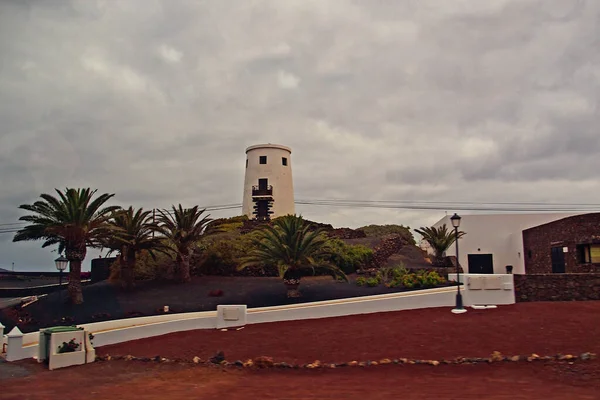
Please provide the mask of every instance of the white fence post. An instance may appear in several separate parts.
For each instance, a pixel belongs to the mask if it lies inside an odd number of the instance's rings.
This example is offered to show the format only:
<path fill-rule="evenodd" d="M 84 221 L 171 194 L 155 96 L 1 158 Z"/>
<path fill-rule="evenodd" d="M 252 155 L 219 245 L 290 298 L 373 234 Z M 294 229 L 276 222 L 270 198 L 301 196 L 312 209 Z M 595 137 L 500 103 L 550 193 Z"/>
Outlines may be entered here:
<path fill-rule="evenodd" d="M 7 335 L 7 350 L 6 361 L 14 361 L 22 359 L 21 355 L 23 344 L 23 334 L 16 325 Z"/>

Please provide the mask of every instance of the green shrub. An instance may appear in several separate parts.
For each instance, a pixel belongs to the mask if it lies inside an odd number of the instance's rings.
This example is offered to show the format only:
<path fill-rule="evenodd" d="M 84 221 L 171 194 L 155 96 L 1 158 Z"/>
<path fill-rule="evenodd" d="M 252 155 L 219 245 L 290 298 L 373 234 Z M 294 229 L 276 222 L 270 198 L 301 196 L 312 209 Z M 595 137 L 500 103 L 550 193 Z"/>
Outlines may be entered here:
<path fill-rule="evenodd" d="M 366 280 L 366 282 L 367 286 L 372 287 L 378 286 L 380 283 L 377 278 L 373 277 L 371 277 Z"/>
<path fill-rule="evenodd" d="M 404 275 L 399 281 L 402 286 L 406 288 L 411 288 L 418 287 L 419 284 L 417 278 L 416 274 L 412 273 L 411 273 Z"/>
<path fill-rule="evenodd" d="M 349 245 L 337 238 L 328 239 L 328 253 L 331 253 L 326 259 L 331 263 L 339 267 L 344 273 L 349 274 L 353 273 L 358 269 L 371 262 L 374 253 L 373 250 L 368 247 L 361 245 Z"/>
<path fill-rule="evenodd" d="M 197 252 L 192 261 L 191 270 L 192 274 L 227 275 L 277 276 L 274 266 L 264 266 L 237 271 L 240 259 L 252 249 L 252 239 L 259 231 L 255 230 L 243 235 L 239 231 L 247 220 L 246 216 L 237 217 L 215 220 L 211 225 L 208 235 L 199 242 Z M 352 274 L 372 261 L 374 254 L 373 249 L 363 245 L 351 245 L 338 238 L 330 238 L 327 244 L 325 260 L 337 266 L 346 274 Z M 316 268 L 315 275 L 328 274 L 324 269 Z"/>
<path fill-rule="evenodd" d="M 135 278 L 137 280 L 150 280 L 167 278 L 170 272 L 170 269 L 173 264 L 173 260 L 169 255 L 157 252 L 155 252 L 156 260 L 151 257 L 147 252 L 143 251 L 137 258 L 134 270 Z M 119 268 L 118 260 L 110 268 Z"/>
<path fill-rule="evenodd" d="M 411 245 L 416 245 L 416 242 L 412 233 L 410 227 L 406 227 L 402 225 L 395 225 L 391 224 L 389 225 L 370 225 L 359 228 L 364 231 L 367 237 L 380 237 L 392 234 L 398 234 L 405 238 Z"/>
<path fill-rule="evenodd" d="M 232 223 L 226 223 L 218 225 L 218 228 L 220 232 L 230 232 L 239 230 L 243 225 L 243 222 L 234 222 Z"/>
<path fill-rule="evenodd" d="M 365 286 L 367 283 L 367 278 L 361 276 L 356 279 L 356 284 L 359 286 Z"/>
<path fill-rule="evenodd" d="M 375 276 L 367 279 L 361 277 L 357 279 L 357 284 L 360 286 L 368 285 L 369 286 L 376 286 L 383 283 L 386 287 L 394 288 L 397 287 L 403 287 L 408 289 L 419 288 L 429 288 L 438 286 L 446 282 L 445 278 L 433 271 L 420 270 L 416 272 L 411 272 L 403 266 L 402 266 L 384 268 L 380 269 Z"/>
<path fill-rule="evenodd" d="M 229 232 L 222 232 L 208 236 L 199 243 L 197 255 L 192 266 L 192 273 L 198 275 L 203 274 L 208 275 L 231 276 L 277 276 L 277 272 L 276 268 L 269 266 L 261 266 L 253 268 L 248 268 L 238 272 L 237 268 L 241 262 L 241 258 L 248 254 L 252 247 L 252 239 L 256 237 L 259 231 L 254 231 L 242 236 L 238 231 L 231 231 Z"/>

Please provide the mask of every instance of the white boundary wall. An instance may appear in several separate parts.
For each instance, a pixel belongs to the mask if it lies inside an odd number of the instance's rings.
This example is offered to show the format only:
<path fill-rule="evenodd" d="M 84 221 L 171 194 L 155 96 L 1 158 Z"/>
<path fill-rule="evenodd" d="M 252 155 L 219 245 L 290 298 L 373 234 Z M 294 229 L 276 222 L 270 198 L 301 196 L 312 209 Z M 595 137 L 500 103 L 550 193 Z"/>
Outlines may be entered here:
<path fill-rule="evenodd" d="M 270 307 L 247 309 L 245 305 L 219 305 L 217 311 L 199 312 L 132 318 L 78 325 L 94 335 L 93 344 L 95 348 L 108 345 L 184 331 L 203 329 L 216 329 L 238 327 L 243 325 L 294 320 L 313 319 L 436 307 L 450 307 L 455 304 L 456 287 L 439 288 L 316 302 Z M 38 349 L 39 332 L 24 334 L 17 330 L 9 343 L 8 361 L 37 357 Z M 490 298 L 480 304 L 514 304 L 514 290 L 511 303 L 505 290 L 501 291 L 505 296 L 496 301 L 496 291 L 482 291 L 484 297 L 489 294 Z M 480 298 L 467 295 L 467 289 L 464 289 L 466 306 L 479 304 Z M 508 275 L 511 282 L 513 275 Z"/>
<path fill-rule="evenodd" d="M 514 275 L 510 274 L 460 274 L 461 291 L 465 305 L 502 305 L 515 304 Z M 456 273 L 452 274 L 448 274 L 448 281 L 456 281 Z"/>
<path fill-rule="evenodd" d="M 248 309 L 247 322 L 248 324 L 310 319 L 324 318 L 403 310 L 450 306 L 454 303 L 454 292 L 452 287 L 440 288 L 361 297 L 293 305 Z"/>

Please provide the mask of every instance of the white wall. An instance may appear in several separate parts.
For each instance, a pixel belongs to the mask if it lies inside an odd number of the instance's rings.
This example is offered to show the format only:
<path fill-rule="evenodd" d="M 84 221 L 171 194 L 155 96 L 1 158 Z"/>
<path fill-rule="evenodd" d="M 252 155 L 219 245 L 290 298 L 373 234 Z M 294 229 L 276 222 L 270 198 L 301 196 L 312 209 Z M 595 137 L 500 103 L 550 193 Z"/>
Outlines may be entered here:
<path fill-rule="evenodd" d="M 124 320 L 103 322 L 81 325 L 88 332 L 94 334 L 93 346 L 96 347 L 163 335 L 176 332 L 203 329 L 214 329 L 222 327 L 232 327 L 252 324 L 296 320 L 326 318 L 332 317 L 435 307 L 449 307 L 454 306 L 456 287 L 438 288 L 334 300 L 281 306 L 247 309 L 245 305 L 219 306 L 219 311 L 178 314 L 165 316 L 135 318 Z M 17 337 L 12 338 L 14 346 L 9 345 L 10 361 L 34 357 L 38 354 L 39 331 L 22 336 L 19 331 Z M 476 304 L 514 304 L 514 291 L 511 302 L 509 289 L 479 291 L 474 297 L 468 294 L 468 286 L 465 290 L 464 306 Z M 227 321 L 224 317 L 224 308 L 238 308 L 240 319 Z M 506 275 L 507 282 L 512 282 L 512 275 Z M 23 339 L 28 336 L 28 343 Z M 154 318 L 158 322 L 152 322 Z"/>
<path fill-rule="evenodd" d="M 295 320 L 326 318 L 342 316 L 425 308 L 449 306 L 454 305 L 454 293 L 453 288 L 440 288 L 380 295 L 368 296 L 353 298 L 274 307 L 256 308 L 248 310 L 247 320 L 248 324 Z"/>
<path fill-rule="evenodd" d="M 522 230 L 577 214 L 541 213 L 538 214 L 484 214 L 462 215 L 460 230 L 466 233 L 459 241 L 459 261 L 464 271 L 468 273 L 468 254 L 493 254 L 494 274 L 506 274 L 506 265 L 512 265 L 514 274 L 525 274 Z M 438 228 L 445 223 L 448 229 L 453 229 L 450 219 L 451 214 L 449 214 L 433 225 Z M 449 256 L 456 256 L 455 244 L 445 253 Z"/>
<path fill-rule="evenodd" d="M 515 304 L 514 278 L 514 274 L 460 274 L 461 289 L 464 305 L 502 305 Z M 456 281 L 456 273 L 448 274 L 448 281 Z M 454 288 L 455 292 L 458 290 Z"/>
<path fill-rule="evenodd" d="M 96 332 L 92 331 L 94 338 L 92 341 L 94 347 L 104 346 L 134 340 L 163 335 L 176 332 L 203 329 L 215 329 L 217 325 L 216 311 L 201 317 L 181 319 L 131 327 L 127 327 L 106 331 Z"/>
<path fill-rule="evenodd" d="M 273 186 L 273 210 L 272 218 L 289 214 L 295 214 L 294 192 L 293 185 L 291 151 L 290 147 L 272 144 L 259 145 L 251 146 L 246 149 L 246 155 L 248 162 L 248 166 L 245 173 L 242 212 L 249 217 L 253 218 L 252 186 L 258 185 L 259 178 L 268 178 L 268 184 Z M 259 156 L 267 156 L 267 164 L 259 164 Z M 287 158 L 287 166 L 282 166 L 282 157 Z"/>

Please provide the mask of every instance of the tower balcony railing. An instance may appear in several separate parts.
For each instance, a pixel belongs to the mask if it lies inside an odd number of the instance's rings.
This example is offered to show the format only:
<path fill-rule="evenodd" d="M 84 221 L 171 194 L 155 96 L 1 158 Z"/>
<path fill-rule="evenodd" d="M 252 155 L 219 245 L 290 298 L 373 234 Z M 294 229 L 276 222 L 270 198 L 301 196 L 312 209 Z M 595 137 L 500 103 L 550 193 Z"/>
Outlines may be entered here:
<path fill-rule="evenodd" d="M 268 187 L 264 187 L 254 186 L 252 188 L 252 196 L 272 196 L 273 194 L 273 187 L 270 185 L 266 186 Z"/>

